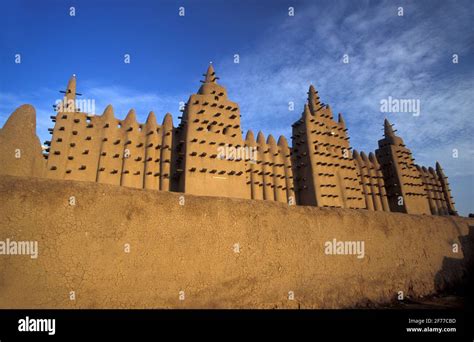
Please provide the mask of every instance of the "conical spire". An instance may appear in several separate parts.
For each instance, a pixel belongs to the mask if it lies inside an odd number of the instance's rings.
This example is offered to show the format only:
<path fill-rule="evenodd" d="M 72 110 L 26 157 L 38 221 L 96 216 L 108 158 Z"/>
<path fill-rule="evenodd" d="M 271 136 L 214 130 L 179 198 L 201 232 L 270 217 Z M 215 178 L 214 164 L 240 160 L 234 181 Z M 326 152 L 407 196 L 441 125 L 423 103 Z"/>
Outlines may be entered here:
<path fill-rule="evenodd" d="M 395 137 L 395 134 L 392 126 L 388 120 L 389 119 L 385 119 L 384 122 L 384 133 L 385 137 Z"/>
<path fill-rule="evenodd" d="M 252 130 L 248 130 L 247 132 L 245 141 L 248 143 L 253 144 L 255 144 L 255 140 L 254 135 Z"/>
<path fill-rule="evenodd" d="M 76 91 L 76 76 L 74 73 L 69 80 L 68 83 L 66 91 L 66 94 L 72 94 L 73 97 L 75 97 Z"/>
<path fill-rule="evenodd" d="M 219 78 L 215 76 L 215 72 L 212 64 L 210 64 L 207 70 L 206 74 L 204 74 L 202 75 L 206 77 L 205 78 L 204 83 L 216 83 L 216 80 L 220 79 Z"/>
<path fill-rule="evenodd" d="M 76 106 L 75 102 L 76 96 L 76 76 L 72 75 L 68 82 L 67 86 L 65 91 L 60 91 L 60 92 L 65 94 L 64 97 L 63 101 L 57 108 L 56 106 L 56 111 L 61 112 L 76 112 Z"/>
<path fill-rule="evenodd" d="M 276 147 L 276 141 L 272 134 L 270 134 L 267 138 L 267 144 L 272 147 Z"/>
<path fill-rule="evenodd" d="M 314 112 L 318 110 L 321 106 L 320 98 L 319 97 L 318 93 L 315 89 L 313 85 L 310 85 L 308 93 L 308 103 L 312 112 Z"/>
<path fill-rule="evenodd" d="M 377 169 L 380 168 L 380 164 L 379 163 L 376 155 L 372 152 L 370 152 L 369 155 L 369 159 Z"/>
<path fill-rule="evenodd" d="M 365 162 L 368 161 L 368 158 L 365 152 L 362 151 L 360 154 L 360 156 Z"/>
<path fill-rule="evenodd" d="M 136 123 L 136 113 L 134 109 L 130 109 L 124 121 L 124 124 L 128 126 L 132 125 L 132 124 Z"/>
<path fill-rule="evenodd" d="M 361 157 L 360 156 L 357 150 L 354 149 L 352 154 L 353 158 L 353 159 L 357 159 Z"/>
<path fill-rule="evenodd" d="M 110 121 L 114 119 L 114 112 L 113 108 L 111 104 L 109 104 L 105 109 L 102 115 L 102 116 L 105 120 L 106 121 Z"/>
<path fill-rule="evenodd" d="M 282 147 L 283 148 L 288 148 L 288 143 L 286 138 L 284 137 L 286 136 L 281 135 L 278 140 L 278 146 Z"/>
<path fill-rule="evenodd" d="M 166 129 L 171 129 L 173 126 L 173 122 L 172 115 L 170 113 L 166 113 L 166 115 L 164 117 L 162 124 L 162 126 L 168 128 Z"/>
<path fill-rule="evenodd" d="M 333 115 L 331 107 L 329 104 L 327 104 L 325 105 L 326 113 L 331 120 L 333 120 Z"/>
<path fill-rule="evenodd" d="M 153 128 L 157 126 L 157 124 L 156 117 L 153 111 L 150 111 L 146 121 L 146 125 L 149 127 L 153 127 Z"/>
<path fill-rule="evenodd" d="M 257 136 L 257 143 L 261 145 L 264 145 L 265 143 L 265 139 L 264 135 L 262 131 L 259 131 L 258 135 Z"/>
<path fill-rule="evenodd" d="M 444 172 L 444 171 L 438 161 L 437 161 L 435 166 L 436 168 L 436 170 L 439 176 L 443 177 L 441 178 L 446 178 Z"/>
<path fill-rule="evenodd" d="M 341 113 L 339 113 L 338 116 L 338 123 L 345 129 L 346 127 L 345 122 Z"/>

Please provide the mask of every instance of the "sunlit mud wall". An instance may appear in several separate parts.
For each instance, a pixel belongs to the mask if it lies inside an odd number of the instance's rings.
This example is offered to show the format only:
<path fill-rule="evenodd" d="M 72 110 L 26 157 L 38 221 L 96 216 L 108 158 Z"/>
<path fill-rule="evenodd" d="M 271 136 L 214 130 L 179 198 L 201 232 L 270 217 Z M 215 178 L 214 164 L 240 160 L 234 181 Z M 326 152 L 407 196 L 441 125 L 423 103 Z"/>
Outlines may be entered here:
<path fill-rule="evenodd" d="M 38 258 L 25 255 L 0 255 L 0 308 L 337 308 L 358 306 L 368 302 L 383 303 L 394 300 L 401 294 L 413 297 L 430 294 L 457 283 L 466 273 L 466 260 L 472 253 L 469 223 L 474 224 L 466 218 L 412 215 L 374 211 L 291 206 L 283 203 L 212 197 L 203 197 L 93 183 L 24 177 L 2 176 L 0 180 L 0 241 L 38 241 Z M 364 242 L 364 254 L 328 254 L 328 242 L 353 241 Z"/>

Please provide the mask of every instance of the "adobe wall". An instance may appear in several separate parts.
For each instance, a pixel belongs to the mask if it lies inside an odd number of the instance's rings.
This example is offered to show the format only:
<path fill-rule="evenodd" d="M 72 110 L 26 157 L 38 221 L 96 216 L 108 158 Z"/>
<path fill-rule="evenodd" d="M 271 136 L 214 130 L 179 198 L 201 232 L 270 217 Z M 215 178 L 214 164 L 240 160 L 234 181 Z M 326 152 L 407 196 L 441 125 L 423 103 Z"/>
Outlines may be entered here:
<path fill-rule="evenodd" d="M 293 182 L 293 175 L 291 161 L 291 152 L 287 142 L 284 136 L 280 136 L 277 143 L 272 135 L 269 135 L 266 141 L 263 133 L 259 132 L 255 141 L 253 131 L 249 130 L 246 135 L 245 146 L 255 152 L 254 160 L 246 160 L 246 177 L 250 192 L 250 199 L 276 201 L 284 203 L 296 203 Z"/>
<path fill-rule="evenodd" d="M 383 175 L 379 164 L 378 163 L 377 159 L 373 153 L 369 153 L 369 157 L 362 151 L 359 155 L 358 151 L 353 151 L 353 158 L 356 162 L 358 169 L 358 175 L 360 179 L 360 183 L 365 202 L 365 207 L 369 210 L 377 210 L 390 211 L 390 209 L 386 193 Z"/>
<path fill-rule="evenodd" d="M 182 194 L 129 188 L 97 183 L 23 177 L 1 176 L 0 184 L 0 240 L 39 240 L 39 258 L 0 255 L 0 308 L 330 308 L 351 307 L 367 301 L 386 302 L 394 298 L 398 290 L 413 296 L 427 295 L 458 280 L 463 272 L 463 252 L 452 253 L 452 243 L 464 245 L 466 255 L 472 255 L 472 246 L 467 246 L 468 222 L 474 227 L 474 221 L 459 217 L 425 216 L 376 211 L 320 208 L 288 205 L 276 202 L 186 195 L 184 205 L 179 204 Z M 324 242 L 336 240 L 365 240 L 365 257 L 360 259 L 353 255 L 325 255 Z M 71 196 L 75 197 L 76 205 L 71 207 L 68 202 Z M 76 300 L 69 300 L 70 291 L 75 291 Z M 295 300 L 288 300 L 288 291 L 293 291 Z M 185 300 L 179 301 L 179 291 L 184 291 Z M 124 251 L 124 244 L 130 244 L 130 253 Z M 233 252 L 237 242 L 241 253 Z"/>
<path fill-rule="evenodd" d="M 49 144 L 46 178 L 100 182 L 99 183 L 120 185 L 129 187 L 165 190 L 170 190 L 171 159 L 173 126 L 170 114 L 166 115 L 161 126 L 157 124 L 155 114 L 150 112 L 145 124 L 139 124 L 136 120 L 136 113 L 131 109 L 124 120 L 119 120 L 114 117 L 113 108 L 109 105 L 102 115 L 90 115 L 78 112 L 60 112 L 54 117 L 55 127 L 52 131 L 53 137 Z"/>

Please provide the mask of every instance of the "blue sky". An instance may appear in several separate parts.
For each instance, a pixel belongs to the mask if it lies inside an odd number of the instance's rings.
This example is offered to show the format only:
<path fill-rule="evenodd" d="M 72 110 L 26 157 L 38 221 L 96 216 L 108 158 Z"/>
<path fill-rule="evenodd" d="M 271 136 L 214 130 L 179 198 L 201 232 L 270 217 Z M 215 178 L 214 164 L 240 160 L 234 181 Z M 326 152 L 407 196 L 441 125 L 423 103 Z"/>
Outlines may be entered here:
<path fill-rule="evenodd" d="M 387 116 L 413 152 L 417 163 L 432 167 L 437 159 L 448 175 L 459 211 L 463 214 L 474 212 L 474 123 L 473 119 L 474 101 L 474 2 L 470 0 L 374 1 L 252 1 L 248 0 L 206 1 L 83 1 L 46 0 L 42 1 L 1 1 L 0 9 L 0 126 L 17 106 L 30 102 L 37 110 L 37 132 L 42 141 L 48 138 L 47 128 L 51 126 L 52 104 L 61 97 L 57 90 L 64 89 L 71 74 L 77 74 L 79 91 L 86 98 L 95 100 L 97 113 L 101 114 L 106 105 L 112 103 L 118 118 L 123 118 L 130 108 L 135 108 L 140 121 L 145 121 L 148 112 L 153 110 L 160 122 L 166 112 L 172 112 L 176 126 L 179 104 L 198 89 L 202 74 L 211 60 L 222 84 L 226 86 L 230 98 L 240 104 L 244 131 L 248 129 L 290 137 L 291 124 L 300 117 L 309 84 L 313 83 L 319 91 L 322 101 L 330 104 L 335 113 L 343 112 L 354 149 L 373 151 L 381 137 L 383 120 Z M 380 101 L 389 97 L 401 99 L 418 99 L 422 111 L 418 117 L 408 113 L 381 113 Z M 185 17 L 178 16 L 179 6 L 185 7 Z M 21 54 L 21 64 L 15 64 L 15 54 Z M 129 54 L 131 63 L 124 64 L 124 54 Z M 288 16 L 289 6 L 294 7 L 295 16 Z M 296 105 L 293 112 L 287 107 L 290 100 Z M 70 16 L 70 6 L 75 6 L 76 16 Z M 459 56 L 458 64 L 452 62 L 453 53 Z M 349 55 L 349 63 L 343 63 L 343 54 Z M 234 63 L 234 54 L 239 54 L 240 63 Z M 403 7 L 403 16 L 398 15 L 399 6 Z M 454 148 L 459 157 L 453 158 Z"/>

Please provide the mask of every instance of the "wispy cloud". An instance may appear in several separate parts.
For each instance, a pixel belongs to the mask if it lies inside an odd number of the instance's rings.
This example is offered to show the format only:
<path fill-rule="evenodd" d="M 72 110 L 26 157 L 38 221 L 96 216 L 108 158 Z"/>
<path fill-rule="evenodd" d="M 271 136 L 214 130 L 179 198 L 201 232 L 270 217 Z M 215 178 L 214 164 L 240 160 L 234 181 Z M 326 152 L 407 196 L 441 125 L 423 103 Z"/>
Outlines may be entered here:
<path fill-rule="evenodd" d="M 245 116 L 258 125 L 289 130 L 288 122 L 296 120 L 301 111 L 309 83 L 315 83 L 320 91 L 323 101 L 330 103 L 335 111 L 344 111 L 352 127 L 357 129 L 353 136 L 362 136 L 365 141 L 366 133 L 374 131 L 375 124 L 380 131 L 380 100 L 389 96 L 419 98 L 422 102 L 423 115 L 419 118 L 394 117 L 393 120 L 411 141 L 419 131 L 420 119 L 429 118 L 422 126 L 428 131 L 434 129 L 436 133 L 452 131 L 462 121 L 472 127 L 468 113 L 474 101 L 469 94 L 472 89 L 472 71 L 462 79 L 437 74 L 438 66 L 452 67 L 451 56 L 455 52 L 461 55 L 473 46 L 469 44 L 470 34 L 460 35 L 459 39 L 451 40 L 453 35 L 458 35 L 451 18 L 456 17 L 458 23 L 471 22 L 466 11 L 451 13 L 456 10 L 450 7 L 437 16 L 412 19 L 409 25 L 404 17 L 397 17 L 397 7 L 386 2 L 375 6 L 362 6 L 349 16 L 345 16 L 348 1 L 335 6 L 321 7 L 315 6 L 299 9 L 297 17 L 286 19 L 278 29 L 273 28 L 263 39 L 259 49 L 241 52 L 241 64 L 224 64 L 221 71 L 228 83 L 230 92 L 240 103 Z M 425 9 L 412 6 L 405 8 L 405 15 L 418 17 Z M 297 101 L 297 113 L 288 112 L 288 101 Z M 451 109 L 451 123 L 446 123 L 446 115 L 439 106 Z M 350 64 L 342 64 L 342 55 L 348 53 Z"/>
<path fill-rule="evenodd" d="M 303 50 L 299 45 L 299 36 L 302 30 L 311 31 L 306 24 L 311 16 L 310 10 L 304 10 L 304 18 L 292 25 L 286 23 L 282 25 L 284 32 L 273 32 L 275 39 L 267 39 L 265 45 L 257 51 L 242 54 L 242 63 L 238 65 L 224 65 L 224 72 L 229 80 L 231 93 L 240 98 L 244 112 L 258 122 L 261 117 L 268 117 L 278 126 L 278 121 L 273 120 L 277 116 L 287 116 L 287 102 L 292 99 L 298 99 L 302 108 L 309 82 L 315 82 L 321 92 L 323 100 L 330 102 L 335 110 L 347 108 L 348 120 L 352 121 L 358 126 L 370 125 L 374 120 L 374 115 L 379 115 L 379 101 L 387 96 L 423 98 L 423 113 L 435 120 L 437 115 L 446 118 L 441 110 L 430 111 L 430 103 L 437 99 L 454 104 L 457 109 L 466 110 L 472 101 L 467 95 L 472 86 L 467 80 L 469 75 L 461 82 L 457 79 L 450 79 L 446 84 L 446 78 L 435 80 L 432 69 L 439 62 L 450 63 L 453 50 L 459 53 L 466 49 L 463 44 L 453 49 L 448 43 L 449 37 L 445 37 L 444 45 L 440 43 L 441 36 L 426 43 L 421 44 L 436 33 L 427 28 L 416 26 L 408 28 L 398 23 L 398 30 L 405 30 L 400 34 L 385 35 L 385 30 L 377 27 L 381 21 L 388 23 L 398 20 L 405 20 L 396 17 L 392 9 L 382 6 L 349 16 L 341 26 L 337 26 L 338 17 L 327 15 L 317 20 L 312 30 L 313 38 L 305 36 L 305 40 L 314 43 L 305 45 Z M 350 63 L 346 65 L 342 64 L 342 56 L 345 52 L 350 55 Z M 441 22 L 433 18 L 434 26 L 445 27 L 444 21 L 449 21 L 451 17 Z M 346 28 L 345 22 L 360 22 L 355 28 Z M 297 51 L 292 58 L 288 58 L 288 51 Z M 467 116 L 459 113 L 459 119 L 467 121 Z M 412 123 L 416 124 L 415 120 L 409 120 L 406 124 Z M 334 37 L 334 31 L 338 31 L 338 36 Z M 362 120 L 365 125 L 357 125 Z"/>

